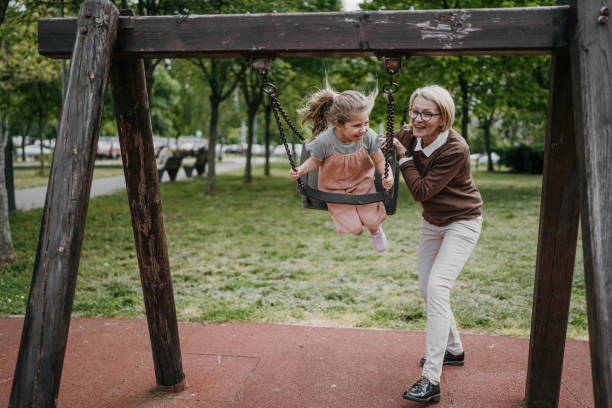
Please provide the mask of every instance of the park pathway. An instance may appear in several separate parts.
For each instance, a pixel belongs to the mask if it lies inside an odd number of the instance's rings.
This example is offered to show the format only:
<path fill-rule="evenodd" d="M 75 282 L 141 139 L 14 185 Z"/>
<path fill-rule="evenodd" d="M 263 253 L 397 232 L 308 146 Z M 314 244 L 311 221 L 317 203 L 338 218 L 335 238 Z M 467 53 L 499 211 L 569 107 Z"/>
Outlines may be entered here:
<path fill-rule="evenodd" d="M 15 202 L 17 210 L 27 210 L 44 207 L 44 204 L 46 196 L 47 186 L 18 190 L 15 191 Z M 125 189 L 125 180 L 123 176 L 109 178 L 95 179 L 92 182 L 91 192 L 90 197 L 105 195 L 113 193 Z M 246 159 L 243 157 L 224 157 L 223 161 L 216 163 L 216 170 L 217 174 L 242 168 L 244 168 Z M 181 180 L 187 178 L 183 169 L 181 168 L 177 175 L 176 180 Z M 263 158 L 252 157 L 252 166 L 263 163 Z M 170 181 L 168 174 L 165 171 L 161 181 L 163 183 Z"/>

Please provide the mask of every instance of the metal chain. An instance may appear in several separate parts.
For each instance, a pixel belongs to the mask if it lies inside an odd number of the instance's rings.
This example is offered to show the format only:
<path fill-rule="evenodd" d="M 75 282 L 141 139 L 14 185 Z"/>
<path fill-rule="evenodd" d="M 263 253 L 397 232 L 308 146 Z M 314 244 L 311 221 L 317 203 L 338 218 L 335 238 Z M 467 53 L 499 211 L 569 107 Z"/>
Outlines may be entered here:
<path fill-rule="evenodd" d="M 385 161 L 384 178 L 388 178 L 391 156 L 393 153 L 393 151 L 394 116 L 395 105 L 394 102 L 394 94 L 391 92 L 387 93 L 388 101 L 388 106 L 387 127 L 386 131 L 385 152 Z"/>
<path fill-rule="evenodd" d="M 385 146 L 385 161 L 384 178 L 388 177 L 390 165 L 391 155 L 394 154 L 393 144 L 394 122 L 395 103 L 394 102 L 394 93 L 398 91 L 399 85 L 394 80 L 394 74 L 398 71 L 401 66 L 401 60 L 397 65 L 391 64 L 387 64 L 387 59 L 385 59 L 385 68 L 389 75 L 389 82 L 383 86 L 383 91 L 387 96 L 388 100 L 387 115 L 387 124 Z"/>
<path fill-rule="evenodd" d="M 285 121 L 291 129 L 296 136 L 304 143 L 305 139 L 299 131 L 295 125 L 288 116 L 280 104 L 280 103 L 276 97 L 275 95 L 274 97 L 277 102 L 278 107 L 281 114 Z"/>
<path fill-rule="evenodd" d="M 280 113 L 296 136 L 297 136 L 303 141 L 304 139 L 293 123 L 288 117 L 280 104 L 280 102 L 275 94 L 276 88 L 268 79 L 266 70 L 260 70 L 259 72 L 263 80 L 262 90 L 269 96 L 273 112 L 278 129 L 285 148 L 286 153 L 293 171 L 297 171 L 296 168 L 295 162 L 288 143 L 279 113 Z M 302 179 L 298 177 L 297 182 L 301 190 L 305 189 Z"/>

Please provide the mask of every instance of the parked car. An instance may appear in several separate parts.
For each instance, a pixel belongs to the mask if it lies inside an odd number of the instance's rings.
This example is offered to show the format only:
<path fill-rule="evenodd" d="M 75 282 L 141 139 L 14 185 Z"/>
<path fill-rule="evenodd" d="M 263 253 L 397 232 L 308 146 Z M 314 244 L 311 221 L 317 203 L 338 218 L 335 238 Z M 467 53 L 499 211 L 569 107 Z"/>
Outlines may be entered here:
<path fill-rule="evenodd" d="M 15 156 L 18 157 L 23 157 L 25 151 L 26 158 L 38 158 L 41 153 L 41 149 L 40 144 L 25 145 L 25 147 L 23 151 L 21 147 L 16 147 Z M 43 155 L 53 154 L 53 149 L 49 147 L 43 145 L 42 152 L 43 150 Z"/>
<path fill-rule="evenodd" d="M 105 138 L 101 137 L 98 141 L 97 151 L 96 156 L 98 158 L 108 158 L 115 159 L 120 156 L 120 147 L 118 139 L 110 138 Z"/>
<path fill-rule="evenodd" d="M 283 143 L 275 147 L 272 151 L 272 155 L 278 157 L 286 157 L 286 151 Z M 289 144 L 289 148 L 291 149 L 291 155 L 295 154 L 295 156 L 299 158 L 301 155 L 302 150 L 303 146 L 301 143 L 296 143 L 295 145 Z"/>

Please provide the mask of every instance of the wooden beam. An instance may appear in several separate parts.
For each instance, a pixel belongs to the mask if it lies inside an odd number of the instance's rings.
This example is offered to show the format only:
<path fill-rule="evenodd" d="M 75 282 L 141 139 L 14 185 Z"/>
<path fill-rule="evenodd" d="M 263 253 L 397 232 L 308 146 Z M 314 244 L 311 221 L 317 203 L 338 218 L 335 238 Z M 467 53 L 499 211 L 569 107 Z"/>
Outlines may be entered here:
<path fill-rule="evenodd" d="M 67 340 L 93 172 L 100 126 L 112 54 L 118 29 L 119 11 L 109 0 L 87 0 L 82 6 L 80 11 L 78 40 L 75 44 L 66 97 L 59 128 L 45 205 L 33 275 L 9 406 L 13 408 L 20 407 L 56 407 Z"/>
<path fill-rule="evenodd" d="M 548 124 L 546 138 L 538 246 L 528 367 L 526 385 L 526 408 L 557 408 L 559 400 L 563 362 L 578 233 L 579 215 L 579 189 L 576 160 L 576 149 L 569 56 L 552 57 L 550 89 L 548 107 Z"/>
<path fill-rule="evenodd" d="M 595 404 L 597 408 L 612 407 L 612 175 L 612 122 L 611 117 L 612 97 L 612 87 L 609 82 L 612 77 L 612 21 L 601 23 L 601 10 L 603 3 L 599 0 L 572 0 L 571 5 L 571 16 L 570 48 L 572 79 L 577 140 L 578 168 L 581 181 L 581 220 L 590 347 Z"/>
<path fill-rule="evenodd" d="M 115 58 L 112 65 L 111 76 L 111 83 L 129 204 L 131 210 L 133 230 L 142 286 L 157 384 L 162 390 L 175 392 L 182 391 L 185 385 L 185 376 L 182 369 L 182 361 L 169 261 L 153 140 L 152 130 L 143 59 Z"/>
<path fill-rule="evenodd" d="M 411 11 L 271 14 L 166 16 L 148 17 L 122 17 L 115 53 L 120 55 L 144 58 L 227 57 L 247 57 L 253 55 L 270 55 L 282 57 L 363 56 L 397 54 L 426 55 L 462 55 L 564 53 L 567 47 L 567 21 L 569 10 L 567 6 L 548 7 Z M 54 58 L 69 58 L 77 29 L 76 19 L 39 19 L 39 53 Z"/>

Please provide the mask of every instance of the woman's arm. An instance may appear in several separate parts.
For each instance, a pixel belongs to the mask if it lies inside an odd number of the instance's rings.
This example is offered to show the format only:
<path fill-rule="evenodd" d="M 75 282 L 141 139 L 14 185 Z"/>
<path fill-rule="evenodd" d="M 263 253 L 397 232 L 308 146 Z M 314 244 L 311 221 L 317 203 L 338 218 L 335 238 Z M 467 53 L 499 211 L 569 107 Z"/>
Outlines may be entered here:
<path fill-rule="evenodd" d="M 464 152 L 459 151 L 455 151 L 450 154 L 438 160 L 429 170 L 425 176 L 421 175 L 413 160 L 403 163 L 400 169 L 407 186 L 415 200 L 421 202 L 429 199 L 437 194 L 454 178 L 465 163 L 466 159 Z M 469 161 L 469 153 L 467 159 Z"/>
<path fill-rule="evenodd" d="M 315 170 L 322 165 L 323 162 L 312 156 L 299 166 L 295 172 L 292 168 L 290 171 L 290 176 L 293 180 L 297 180 L 300 176 L 306 174 Z"/>

